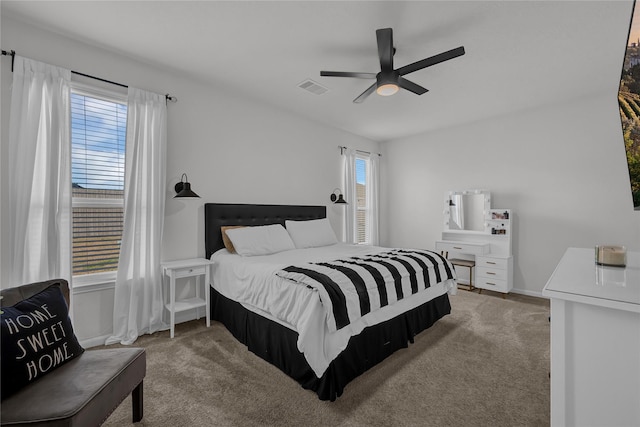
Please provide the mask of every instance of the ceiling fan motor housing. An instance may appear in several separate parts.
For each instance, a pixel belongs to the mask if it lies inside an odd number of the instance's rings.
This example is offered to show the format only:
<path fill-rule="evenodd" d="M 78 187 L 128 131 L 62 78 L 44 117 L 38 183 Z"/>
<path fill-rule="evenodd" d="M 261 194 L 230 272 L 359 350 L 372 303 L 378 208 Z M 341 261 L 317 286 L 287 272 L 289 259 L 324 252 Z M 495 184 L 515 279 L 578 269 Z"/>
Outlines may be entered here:
<path fill-rule="evenodd" d="M 399 88 L 399 73 L 394 70 L 390 71 L 383 71 L 379 72 L 376 76 L 376 93 L 381 96 L 389 96 L 393 95 L 398 92 Z"/>
<path fill-rule="evenodd" d="M 385 72 L 383 70 L 376 75 L 377 85 L 379 87 L 385 84 L 392 84 L 397 85 L 398 81 L 399 73 L 395 70 Z"/>

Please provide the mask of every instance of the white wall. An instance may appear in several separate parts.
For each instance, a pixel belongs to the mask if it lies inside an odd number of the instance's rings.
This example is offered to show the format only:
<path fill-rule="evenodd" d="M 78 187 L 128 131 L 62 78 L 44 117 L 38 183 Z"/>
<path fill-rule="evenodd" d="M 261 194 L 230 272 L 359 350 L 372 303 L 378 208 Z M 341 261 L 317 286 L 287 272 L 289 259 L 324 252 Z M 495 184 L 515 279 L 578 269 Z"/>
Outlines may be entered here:
<path fill-rule="evenodd" d="M 213 87 L 123 56 L 59 36 L 12 19 L 4 14 L 2 18 L 1 37 L 3 49 L 14 49 L 19 55 L 148 90 L 175 95 L 180 101 L 168 104 L 168 131 L 167 196 L 163 245 L 164 260 L 204 256 L 203 206 L 206 202 L 258 203 L 328 205 L 328 216 L 340 234 L 342 210 L 330 204 L 329 195 L 341 182 L 341 162 L 338 145 L 378 152 L 379 145 L 366 139 L 321 125 L 287 112 L 244 98 L 224 87 Z M 74 304 L 76 331 L 80 339 L 85 340 L 110 333 L 113 288 L 103 287 L 99 291 L 76 294 Z M 11 77 L 10 58 L 4 57 L 1 62 L 2 142 L 0 149 L 0 201 L 7 190 L 5 177 Z M 173 188 L 183 172 L 187 173 L 193 189 L 201 196 L 200 200 L 179 201 L 173 199 Z M 3 237 L 1 254 L 6 254 L 8 242 Z M 2 271 L 10 268 L 3 256 Z M 10 208 L 3 203 L 0 210 L 6 212 Z"/>
<path fill-rule="evenodd" d="M 382 208 L 384 239 L 388 245 L 432 248 L 442 232 L 444 191 L 483 188 L 492 191 L 492 208 L 513 208 L 515 215 L 515 229 L 513 240 L 515 260 L 514 285 L 516 291 L 538 296 L 567 247 L 592 247 L 597 244 L 624 244 L 631 250 L 640 250 L 640 212 L 633 210 L 616 93 L 612 93 L 500 117 L 386 143 L 383 148 L 387 171 L 382 198 L 386 203 Z"/>
<path fill-rule="evenodd" d="M 442 199 L 445 190 L 488 187 L 493 193 L 493 207 L 515 209 L 515 286 L 518 291 L 538 295 L 566 247 L 607 243 L 627 245 L 631 250 L 640 250 L 640 212 L 633 213 L 615 93 L 574 101 L 394 141 L 382 145 L 308 121 L 293 114 L 244 98 L 227 88 L 208 86 L 180 75 L 38 29 L 2 16 L 1 37 L 3 49 L 15 49 L 20 55 L 157 92 L 174 94 L 180 101 L 169 105 L 167 202 L 165 215 L 164 260 L 204 255 L 203 202 L 327 204 L 330 191 L 340 186 L 340 159 L 337 145 L 383 152 L 381 167 L 381 241 L 382 245 L 432 248 L 442 229 Z M 76 293 L 74 306 L 78 336 L 86 340 L 109 333 L 113 291 L 108 285 L 95 292 Z M 11 74 L 9 57 L 1 60 L 2 143 L 0 147 L 0 201 L 6 193 L 6 155 Z M 173 186 L 186 171 L 193 188 L 203 199 L 183 202 L 172 199 Z M 341 209 L 329 205 L 328 215 L 339 233 Z M 4 226 L 8 207 L 3 202 L 0 208 L 0 225 Z M 0 256 L 6 253 L 8 241 L 1 239 Z M 3 256 L 0 262 L 2 272 L 9 268 Z"/>

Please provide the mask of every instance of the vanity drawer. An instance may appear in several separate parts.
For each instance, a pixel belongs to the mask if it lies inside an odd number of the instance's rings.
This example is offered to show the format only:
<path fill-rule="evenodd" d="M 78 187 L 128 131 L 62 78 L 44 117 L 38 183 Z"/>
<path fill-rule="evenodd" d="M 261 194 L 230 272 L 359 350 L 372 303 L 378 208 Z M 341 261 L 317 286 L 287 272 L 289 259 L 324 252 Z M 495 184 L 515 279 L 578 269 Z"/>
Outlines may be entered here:
<path fill-rule="evenodd" d="M 507 280 L 507 270 L 503 269 L 499 269 L 494 267 L 485 267 L 481 266 L 481 267 L 476 266 L 476 277 L 481 278 L 485 278 L 491 280 L 493 279 L 498 280 Z"/>
<path fill-rule="evenodd" d="M 484 257 L 476 257 L 476 267 L 485 267 L 493 269 L 499 269 L 506 270 L 508 267 L 508 258 Z"/>
<path fill-rule="evenodd" d="M 440 241 L 436 241 L 436 250 L 441 251 L 455 253 L 460 253 L 474 255 L 483 255 L 488 253 L 490 248 L 490 244 L 474 244 L 462 242 Z"/>
<path fill-rule="evenodd" d="M 475 281 L 474 286 L 479 288 L 501 292 L 508 293 L 510 289 L 509 289 L 507 280 L 494 279 L 483 277 L 477 277 Z"/>

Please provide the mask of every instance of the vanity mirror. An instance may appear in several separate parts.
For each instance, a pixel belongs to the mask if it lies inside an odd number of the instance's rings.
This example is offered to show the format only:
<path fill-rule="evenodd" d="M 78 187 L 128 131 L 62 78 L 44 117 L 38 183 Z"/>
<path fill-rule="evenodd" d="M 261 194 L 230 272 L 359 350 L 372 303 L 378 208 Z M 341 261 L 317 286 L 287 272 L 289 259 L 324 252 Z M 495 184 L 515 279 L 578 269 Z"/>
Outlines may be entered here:
<path fill-rule="evenodd" d="M 480 232 L 488 232 L 488 226 L 486 220 L 486 216 L 490 208 L 490 192 L 487 190 L 464 190 L 462 191 L 449 191 L 445 193 L 444 208 L 444 230 L 454 231 L 452 230 Z"/>

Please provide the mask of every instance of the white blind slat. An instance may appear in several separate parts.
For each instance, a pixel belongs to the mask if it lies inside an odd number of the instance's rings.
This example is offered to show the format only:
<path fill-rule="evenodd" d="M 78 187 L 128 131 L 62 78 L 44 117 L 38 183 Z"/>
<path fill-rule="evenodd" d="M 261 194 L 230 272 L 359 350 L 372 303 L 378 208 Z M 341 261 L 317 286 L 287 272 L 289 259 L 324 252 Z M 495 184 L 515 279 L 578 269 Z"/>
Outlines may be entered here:
<path fill-rule="evenodd" d="M 356 243 L 368 243 L 367 223 L 368 217 L 367 213 L 368 209 L 367 192 L 368 170 L 368 163 L 367 159 L 356 157 L 355 163 L 356 181 Z"/>
<path fill-rule="evenodd" d="M 127 107 L 122 103 L 71 92 L 71 123 L 73 200 L 82 202 L 74 202 L 73 215 L 73 275 L 112 271 L 117 269 L 123 226 L 123 211 L 122 204 L 124 188 L 124 172 Z M 96 200 L 102 199 L 102 203 L 95 202 L 97 206 L 91 206 L 91 199 Z"/>

